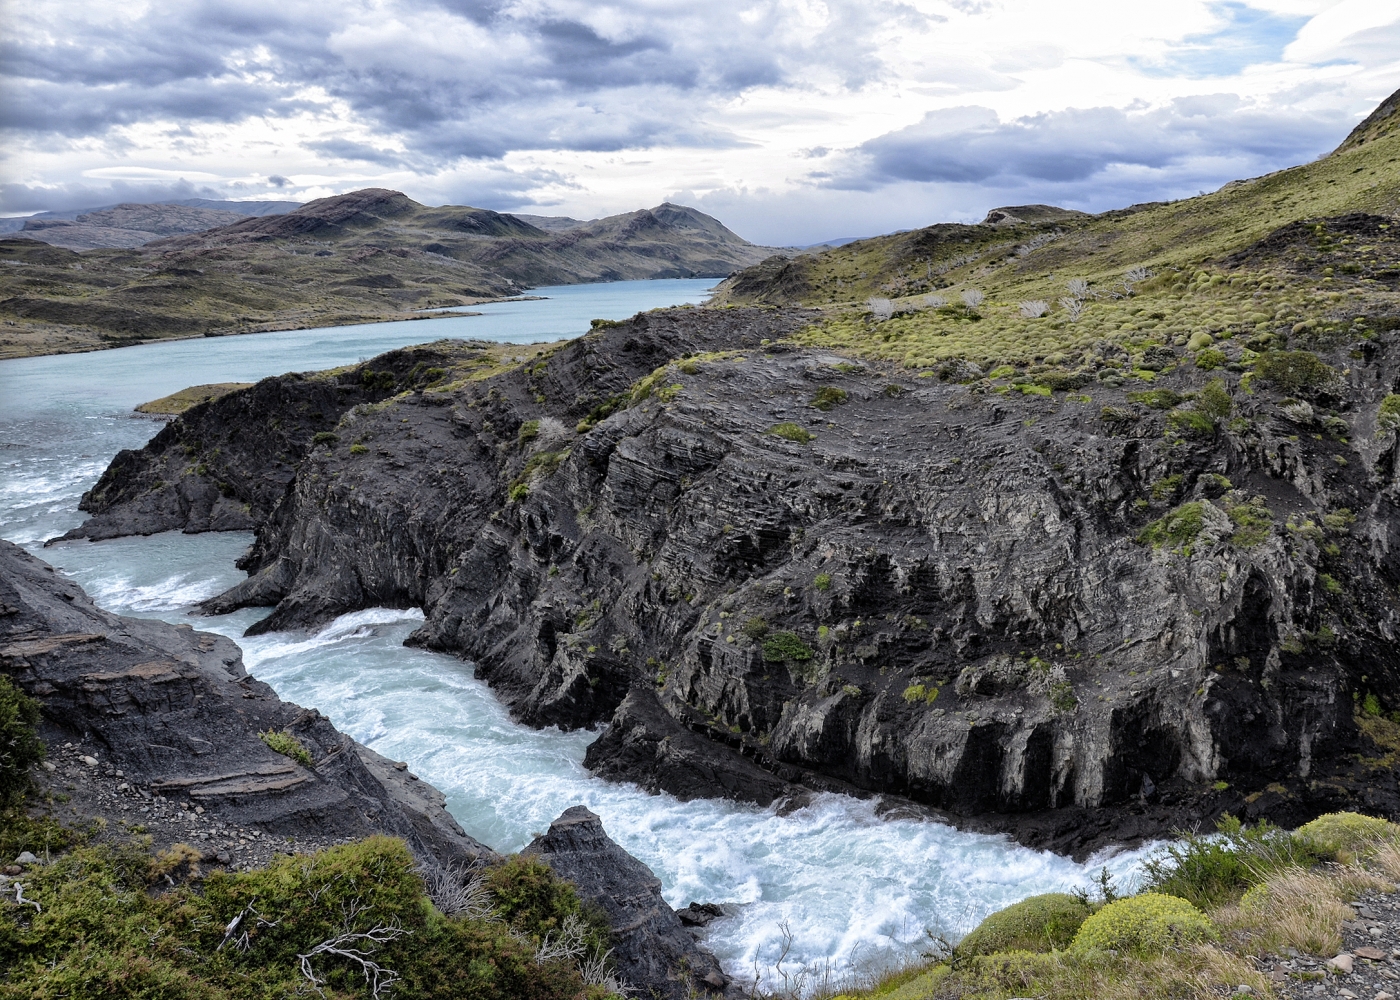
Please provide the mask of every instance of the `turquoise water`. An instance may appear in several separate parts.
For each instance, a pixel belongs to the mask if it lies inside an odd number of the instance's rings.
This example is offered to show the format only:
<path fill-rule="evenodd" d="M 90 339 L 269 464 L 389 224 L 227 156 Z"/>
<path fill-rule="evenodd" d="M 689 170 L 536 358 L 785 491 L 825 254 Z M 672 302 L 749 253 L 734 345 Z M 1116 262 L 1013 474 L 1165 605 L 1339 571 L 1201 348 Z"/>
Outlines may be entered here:
<path fill-rule="evenodd" d="M 732 975 L 752 978 L 755 966 L 771 979 L 784 923 L 795 934 L 786 972 L 802 964 L 848 970 L 919 949 L 926 927 L 956 935 L 991 911 L 1030 894 L 1086 885 L 1102 863 L 1120 878 L 1131 878 L 1142 852 L 1100 858 L 1083 865 L 995 837 L 962 833 L 932 822 L 878 819 L 870 803 L 829 795 L 790 815 L 733 803 L 678 801 L 595 779 L 580 764 L 593 733 L 530 730 L 515 724 L 466 662 L 401 646 L 422 613 L 373 609 L 345 616 L 314 635 L 284 633 L 245 639 L 241 633 L 266 610 L 252 609 L 220 618 L 193 617 L 189 607 L 242 579 L 232 562 L 249 543 L 249 534 L 163 535 L 41 547 L 43 541 L 81 522 L 76 503 L 119 449 L 140 447 L 161 424 L 132 414 L 131 406 L 192 384 L 255 379 L 289 370 L 312 370 L 356 361 L 392 348 L 453 335 L 525 343 L 577 336 L 592 318 L 624 318 L 645 308 L 703 300 L 709 281 L 659 281 L 539 289 L 548 300 L 477 306 L 488 315 L 167 343 L 88 354 L 0 362 L 0 536 L 25 545 L 75 579 L 106 609 L 218 631 L 241 644 L 248 668 L 289 700 L 322 710 L 340 729 L 411 768 L 445 792 L 450 810 L 468 832 L 499 850 L 517 850 L 569 805 L 585 803 L 600 815 L 611 836 L 655 870 L 674 906 L 697 900 L 731 904 L 734 915 L 711 925 L 707 941 Z"/>

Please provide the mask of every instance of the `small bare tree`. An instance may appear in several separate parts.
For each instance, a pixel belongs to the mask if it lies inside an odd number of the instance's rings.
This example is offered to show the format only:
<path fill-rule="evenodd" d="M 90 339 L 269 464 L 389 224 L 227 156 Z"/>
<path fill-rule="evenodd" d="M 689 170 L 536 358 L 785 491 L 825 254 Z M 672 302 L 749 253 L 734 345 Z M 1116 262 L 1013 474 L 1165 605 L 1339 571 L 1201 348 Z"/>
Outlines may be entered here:
<path fill-rule="evenodd" d="M 323 955 L 338 957 L 359 965 L 375 1000 L 400 980 L 399 974 L 378 964 L 372 957 L 380 945 L 394 941 L 410 932 L 393 922 L 374 926 L 367 931 L 351 931 L 355 918 L 366 909 L 357 898 L 343 907 L 344 919 L 342 933 L 321 942 L 304 954 L 297 954 L 301 973 L 318 995 L 325 996 L 322 987 L 326 981 L 317 975 L 312 964 L 313 959 Z"/>
<path fill-rule="evenodd" d="M 424 883 L 425 891 L 438 910 L 446 916 L 463 915 L 470 919 L 491 919 L 496 917 L 493 896 L 486 881 L 484 865 L 477 863 L 469 865 L 452 865 L 444 868 L 436 865 L 422 865 L 416 870 Z"/>
<path fill-rule="evenodd" d="M 947 305 L 947 301 L 945 297 L 937 294 L 929 294 L 924 297 L 924 304 L 927 308 L 934 309 L 941 308 Z"/>
<path fill-rule="evenodd" d="M 1060 304 L 1070 322 L 1077 322 L 1082 315 L 1085 303 L 1082 299 L 1074 297 L 1064 297 L 1060 299 Z"/>
<path fill-rule="evenodd" d="M 867 306 L 869 311 L 876 322 L 882 322 L 891 318 L 894 312 L 893 303 L 889 298 L 879 297 L 872 297 L 868 299 Z"/>
<path fill-rule="evenodd" d="M 976 310 L 985 300 L 985 293 L 977 289 L 966 289 L 961 294 L 961 298 L 965 306 L 970 310 Z"/>
<path fill-rule="evenodd" d="M 1048 311 L 1049 307 L 1048 303 L 1043 300 L 1030 300 L 1019 303 L 1019 312 L 1022 318 L 1037 318 L 1043 316 Z"/>
<path fill-rule="evenodd" d="M 1076 298 L 1082 300 L 1088 298 L 1090 294 L 1089 282 L 1085 279 L 1081 278 L 1072 278 L 1065 283 L 1070 297 Z"/>
<path fill-rule="evenodd" d="M 536 951 L 535 960 L 538 966 L 554 960 L 567 960 L 576 961 L 585 955 L 586 949 L 584 938 L 586 927 L 577 915 L 571 914 L 563 922 L 556 936 L 553 932 L 547 933 Z"/>

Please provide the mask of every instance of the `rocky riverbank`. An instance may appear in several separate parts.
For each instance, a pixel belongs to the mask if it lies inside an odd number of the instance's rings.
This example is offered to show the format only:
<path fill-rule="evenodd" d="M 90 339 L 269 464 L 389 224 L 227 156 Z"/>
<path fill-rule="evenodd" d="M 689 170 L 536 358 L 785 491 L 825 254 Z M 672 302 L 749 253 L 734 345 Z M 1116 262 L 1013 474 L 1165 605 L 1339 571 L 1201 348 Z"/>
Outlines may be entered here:
<path fill-rule="evenodd" d="M 111 615 L 94 606 L 81 589 L 15 545 L 0 541 L 0 670 L 42 705 L 41 734 L 51 750 L 35 777 L 53 818 L 116 844 L 144 834 L 154 852 L 187 851 L 206 870 L 255 871 L 285 854 L 302 854 L 383 834 L 403 839 L 424 871 L 463 872 L 504 859 L 465 833 L 443 806 L 444 795 L 413 773 L 339 732 L 320 713 L 280 700 L 269 687 L 246 674 L 237 645 L 220 636 L 158 622 Z M 602 909 L 617 936 L 614 955 L 628 983 L 679 1000 L 691 988 L 724 991 L 729 979 L 662 898 L 653 874 L 608 838 L 597 815 L 569 812 L 529 849 L 575 886 L 581 898 Z"/>
<path fill-rule="evenodd" d="M 1183 347 L 1105 344 L 1086 367 L 1061 378 L 984 372 L 963 361 L 919 372 L 783 340 L 812 320 L 802 309 L 675 309 L 603 326 L 581 340 L 483 364 L 440 345 L 433 381 L 400 379 L 381 403 L 351 405 L 294 460 L 278 455 L 276 499 L 259 429 L 303 411 L 300 383 L 266 384 L 190 409 L 140 452 L 123 453 L 83 505 L 96 516 L 76 534 L 210 528 L 199 516 L 180 522 L 181 501 L 217 468 L 221 494 L 265 514 L 243 565 L 250 579 L 207 605 L 209 612 L 275 604 L 257 630 L 310 627 L 368 605 L 423 606 L 428 620 L 411 641 L 468 658 L 524 723 L 573 727 L 612 722 L 587 758 L 598 773 L 683 795 L 798 802 L 811 789 L 845 790 L 1070 853 L 1156 835 L 1227 811 L 1293 826 L 1322 811 L 1349 808 L 1394 815 L 1399 804 L 1390 755 L 1400 749 L 1392 567 L 1396 433 L 1381 407 L 1400 372 L 1390 333 L 1316 353 L 1284 352 L 1272 378 L 1237 344 L 1222 345 L 1222 368 L 1196 367 Z M 335 377 L 367 385 L 395 363 L 386 355 Z"/>

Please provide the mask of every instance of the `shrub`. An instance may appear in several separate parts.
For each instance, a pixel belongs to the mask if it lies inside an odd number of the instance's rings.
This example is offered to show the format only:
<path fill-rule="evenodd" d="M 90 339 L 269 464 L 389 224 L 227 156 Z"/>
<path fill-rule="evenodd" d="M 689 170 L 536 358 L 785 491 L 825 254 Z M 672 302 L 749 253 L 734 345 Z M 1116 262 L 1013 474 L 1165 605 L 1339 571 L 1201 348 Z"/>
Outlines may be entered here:
<path fill-rule="evenodd" d="M 769 632 L 769 626 L 766 620 L 759 616 L 752 616 L 745 621 L 740 631 L 747 637 L 756 641 L 762 638 Z"/>
<path fill-rule="evenodd" d="M 536 419 L 522 422 L 519 428 L 518 435 L 518 440 L 522 443 L 532 440 L 538 436 L 540 427 L 540 421 Z"/>
<path fill-rule="evenodd" d="M 964 955 L 979 955 L 1012 951 L 1045 952 L 1063 950 L 1069 946 L 1081 926 L 1092 913 L 1091 908 L 1082 900 L 1066 893 L 1050 893 L 1030 897 L 988 916 L 958 944 L 957 951 Z"/>
<path fill-rule="evenodd" d="M 1163 388 L 1132 392 L 1126 394 L 1129 401 L 1141 404 L 1153 409 L 1170 410 L 1185 401 L 1185 397 L 1169 389 Z"/>
<path fill-rule="evenodd" d="M 937 686 L 920 683 L 912 683 L 904 690 L 902 696 L 906 702 L 911 703 L 922 702 L 930 705 L 938 698 L 940 690 Z"/>
<path fill-rule="evenodd" d="M 1076 952 L 1105 951 L 1141 955 L 1158 954 L 1196 944 L 1219 939 L 1219 935 L 1205 914 L 1184 899 L 1150 892 L 1110 903 L 1084 921 L 1074 938 L 1071 946 Z"/>
<path fill-rule="evenodd" d="M 795 633 L 786 631 L 772 632 L 763 642 L 762 647 L 763 659 L 768 662 L 795 661 L 803 661 L 812 659 L 813 651 Z"/>
<path fill-rule="evenodd" d="M 867 302 L 868 311 L 876 322 L 882 322 L 891 318 L 894 312 L 893 305 L 890 299 L 881 297 L 870 297 Z"/>
<path fill-rule="evenodd" d="M 832 386 L 824 386 L 817 391 L 810 401 L 810 405 L 822 411 L 830 411 L 834 406 L 841 405 L 847 402 L 849 396 L 845 390 Z"/>
<path fill-rule="evenodd" d="M 1224 366 L 1228 360 L 1223 351 L 1213 348 L 1208 348 L 1197 352 L 1195 359 L 1196 367 L 1203 370 L 1214 370 Z"/>
<path fill-rule="evenodd" d="M 0 674 L 0 809 L 20 802 L 30 787 L 29 768 L 44 759 L 45 747 L 36 734 L 40 713 L 38 702 L 31 698 L 4 676 Z"/>
<path fill-rule="evenodd" d="M 309 752 L 294 735 L 287 731 L 278 732 L 270 730 L 259 734 L 259 738 L 274 751 L 300 763 L 309 768 L 315 764 Z"/>
<path fill-rule="evenodd" d="M 1202 907 L 1214 906 L 1233 898 L 1274 872 L 1311 864 L 1316 858 L 1306 843 L 1264 821 L 1250 828 L 1228 814 L 1218 822 L 1215 837 L 1186 832 L 1144 862 L 1144 886 L 1150 891 L 1180 898 Z"/>
<path fill-rule="evenodd" d="M 507 494 L 508 500 L 513 503 L 523 501 L 529 496 L 530 490 L 528 484 L 521 482 L 516 482 L 509 487 Z"/>
<path fill-rule="evenodd" d="M 832 582 L 832 577 L 828 574 L 823 572 L 816 574 L 813 580 L 813 586 L 819 591 L 824 592 L 829 590 Z"/>
<path fill-rule="evenodd" d="M 1049 308 L 1049 304 L 1044 300 L 1030 300 L 1019 303 L 1019 313 L 1022 318 L 1038 318 L 1046 314 Z"/>
<path fill-rule="evenodd" d="M 1214 434 L 1216 427 L 1215 419 L 1205 413 L 1194 410 L 1177 410 L 1168 415 L 1167 422 L 1168 429 L 1187 437 L 1206 437 Z"/>
<path fill-rule="evenodd" d="M 1388 394 L 1382 401 L 1379 407 L 1377 423 L 1383 428 L 1392 429 L 1400 426 L 1400 395 L 1394 394 Z"/>
<path fill-rule="evenodd" d="M 590 926 L 586 938 L 594 949 L 606 950 L 610 932 L 606 918 L 585 907 L 571 884 L 558 878 L 547 863 L 527 855 L 516 855 L 490 871 L 486 881 L 501 917 L 517 931 L 530 937 L 537 943 L 548 934 L 558 931 L 569 917 L 577 917 Z"/>
<path fill-rule="evenodd" d="M 768 433 L 790 441 L 805 444 L 815 439 L 815 435 L 794 422 L 781 422 L 770 427 Z"/>
<path fill-rule="evenodd" d="M 974 310 L 981 306 L 985 299 L 985 293 L 977 289 L 966 289 L 961 294 L 961 299 L 968 310 Z"/>
<path fill-rule="evenodd" d="M 354 442 L 349 449 L 351 455 L 360 455 L 368 453 L 369 449 L 363 444 L 359 442 Z"/>
<path fill-rule="evenodd" d="M 328 445 L 333 445 L 339 440 L 338 436 L 334 433 L 326 431 L 316 433 L 313 437 L 312 442 L 313 446 L 325 444 Z"/>
<path fill-rule="evenodd" d="M 1325 814 L 1300 827 L 1294 835 L 1318 854 L 1329 859 L 1345 859 L 1380 841 L 1400 839 L 1400 827 L 1385 820 L 1350 812 Z"/>
<path fill-rule="evenodd" d="M 1214 338 L 1208 333 L 1201 331 L 1192 335 L 1187 342 L 1186 346 L 1188 351 L 1195 352 L 1199 352 L 1211 347 L 1214 342 Z"/>
<path fill-rule="evenodd" d="M 1147 545 L 1155 549 L 1169 545 L 1189 555 L 1189 548 L 1204 526 L 1204 501 L 1194 501 L 1180 506 L 1142 529 L 1135 540 L 1140 544 Z"/>
<path fill-rule="evenodd" d="M 1223 419 L 1229 416 L 1233 408 L 1233 402 L 1223 381 L 1217 378 L 1212 380 L 1197 394 L 1194 405 L 1197 410 L 1213 418 Z"/>
<path fill-rule="evenodd" d="M 1270 351 L 1260 356 L 1255 365 L 1254 370 L 1257 379 L 1266 381 L 1282 392 L 1301 395 L 1322 389 L 1335 378 L 1336 373 L 1312 352 L 1301 351 Z"/>

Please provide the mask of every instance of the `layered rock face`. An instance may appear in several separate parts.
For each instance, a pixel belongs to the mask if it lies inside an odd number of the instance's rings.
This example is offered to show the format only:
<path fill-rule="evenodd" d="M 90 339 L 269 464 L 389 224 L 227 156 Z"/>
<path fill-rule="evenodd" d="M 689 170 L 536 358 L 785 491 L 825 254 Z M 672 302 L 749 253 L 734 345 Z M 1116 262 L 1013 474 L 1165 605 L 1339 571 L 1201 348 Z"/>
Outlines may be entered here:
<path fill-rule="evenodd" d="M 428 620 L 412 641 L 469 658 L 523 722 L 574 727 L 612 721 L 587 758 L 598 772 L 680 794 L 798 802 L 813 788 L 888 794 L 1060 849 L 1082 852 L 1107 839 L 1147 836 L 1225 809 L 1291 823 L 1342 805 L 1393 814 L 1397 804 L 1388 713 L 1400 707 L 1395 630 L 1396 435 L 1377 415 L 1400 370 L 1390 334 L 1338 350 L 1317 380 L 1285 397 L 1264 379 L 1184 367 L 1166 346 L 1132 358 L 1115 345 L 1066 392 L 999 388 L 957 362 L 925 376 L 780 342 L 809 319 L 797 310 L 687 309 L 647 314 L 535 355 L 489 378 L 459 380 L 344 411 L 333 447 L 309 450 L 246 560 L 251 579 L 208 605 L 216 613 L 252 603 L 277 605 L 258 629 L 306 627 L 366 605 L 423 606 Z M 180 419 L 238 422 L 236 393 Z M 1150 385 L 1109 375 L 1120 366 L 1163 370 Z M 1182 400 L 1215 380 L 1214 412 Z M 123 510 L 158 501 L 160 488 L 123 501 Z M 159 459 L 129 458 L 136 471 Z"/>
<path fill-rule="evenodd" d="M 219 636 L 157 622 L 113 615 L 96 608 L 82 590 L 15 545 L 0 540 L 0 668 L 43 705 L 46 735 L 87 737 L 103 749 L 103 760 L 123 770 L 131 784 L 207 807 L 236 825 L 256 824 L 271 833 L 319 837 L 360 837 L 378 833 L 402 837 L 421 860 L 446 866 L 494 856 L 494 852 L 465 834 L 444 808 L 442 793 L 340 732 L 315 711 L 279 700 L 271 688 L 246 674 L 237 644 Z M 291 732 L 312 757 L 309 767 L 273 751 L 257 734 L 269 730 Z"/>

